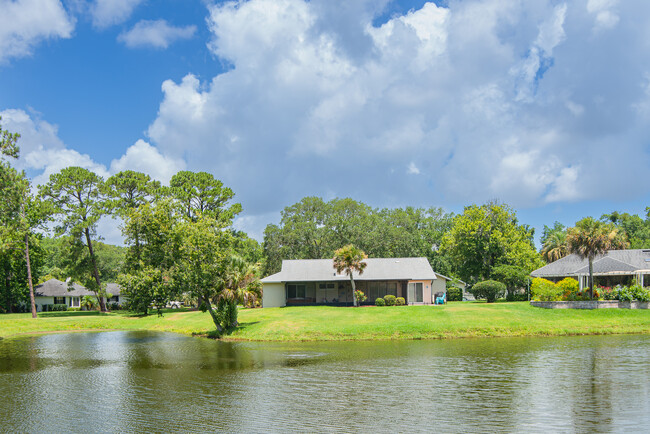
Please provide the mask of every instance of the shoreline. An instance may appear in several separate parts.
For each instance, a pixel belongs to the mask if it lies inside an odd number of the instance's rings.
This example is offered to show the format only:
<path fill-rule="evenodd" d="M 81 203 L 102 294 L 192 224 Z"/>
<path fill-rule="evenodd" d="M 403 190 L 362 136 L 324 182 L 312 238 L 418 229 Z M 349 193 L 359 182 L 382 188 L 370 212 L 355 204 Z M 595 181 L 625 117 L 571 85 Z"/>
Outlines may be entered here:
<path fill-rule="evenodd" d="M 546 337 L 627 334 L 650 334 L 650 310 L 551 310 L 532 307 L 525 302 L 485 304 L 456 302 L 443 306 L 372 307 L 364 308 L 304 307 L 255 309 L 242 309 L 239 313 L 240 327 L 231 334 L 220 339 L 225 342 L 309 342 L 431 340 L 513 337 Z M 116 331 L 159 331 L 214 339 L 214 326 L 208 313 L 186 310 L 169 310 L 161 318 L 156 315 L 138 316 L 123 311 L 93 315 L 50 315 L 33 320 L 29 314 L 0 314 L 0 340 L 53 333 Z"/>

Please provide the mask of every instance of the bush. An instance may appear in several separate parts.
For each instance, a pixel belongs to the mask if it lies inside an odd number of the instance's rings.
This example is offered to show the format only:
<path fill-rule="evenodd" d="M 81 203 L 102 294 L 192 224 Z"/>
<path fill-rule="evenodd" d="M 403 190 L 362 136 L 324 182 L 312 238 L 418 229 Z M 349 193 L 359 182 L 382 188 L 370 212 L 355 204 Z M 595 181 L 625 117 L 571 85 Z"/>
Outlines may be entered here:
<path fill-rule="evenodd" d="M 54 311 L 66 311 L 67 309 L 67 305 L 65 304 L 55 304 L 51 305 L 51 310 Z"/>
<path fill-rule="evenodd" d="M 447 293 L 447 300 L 450 301 L 462 301 L 462 298 L 463 294 L 462 289 L 452 285 L 446 287 Z"/>
<path fill-rule="evenodd" d="M 396 296 L 390 294 L 385 296 L 384 295 L 384 299 L 386 306 L 394 306 L 396 302 Z"/>
<path fill-rule="evenodd" d="M 533 300 L 540 301 L 560 301 L 562 294 L 562 288 L 558 287 L 552 282 L 546 279 L 540 278 L 534 278 L 531 285 L 531 295 Z"/>
<path fill-rule="evenodd" d="M 380 307 L 385 306 L 385 302 L 383 298 L 377 298 L 375 301 L 375 305 Z"/>
<path fill-rule="evenodd" d="M 109 310 L 113 311 L 114 310 L 120 310 L 121 308 L 121 306 L 117 303 L 113 302 L 115 303 L 110 303 L 109 308 Z"/>
<path fill-rule="evenodd" d="M 79 307 L 69 307 L 67 310 L 69 311 L 76 312 L 81 310 L 81 308 Z"/>
<path fill-rule="evenodd" d="M 517 290 L 506 295 L 506 301 L 527 301 L 528 299 L 528 294 L 524 291 Z"/>
<path fill-rule="evenodd" d="M 396 306 L 404 306 L 406 304 L 405 299 L 404 297 L 397 297 L 395 303 Z"/>
<path fill-rule="evenodd" d="M 634 297 L 634 295 L 630 288 L 626 287 L 627 286 L 623 286 L 618 288 L 618 300 L 624 302 L 629 302 L 633 301 Z"/>
<path fill-rule="evenodd" d="M 650 291 L 646 288 L 641 287 L 641 286 L 637 284 L 632 286 L 629 289 L 634 299 L 638 300 L 639 301 L 646 302 L 650 301 Z"/>
<path fill-rule="evenodd" d="M 618 300 L 619 291 L 621 287 L 621 285 L 617 285 L 616 287 L 612 288 L 608 287 L 598 288 L 603 300 Z"/>
<path fill-rule="evenodd" d="M 367 299 L 367 297 L 363 291 L 357 290 L 356 289 L 355 293 L 357 301 L 358 305 L 359 304 L 366 301 Z"/>
<path fill-rule="evenodd" d="M 493 302 L 504 294 L 506 290 L 505 284 L 492 280 L 487 280 L 478 283 L 473 286 L 471 291 L 475 298 L 480 299 L 485 298 L 489 304 Z"/>

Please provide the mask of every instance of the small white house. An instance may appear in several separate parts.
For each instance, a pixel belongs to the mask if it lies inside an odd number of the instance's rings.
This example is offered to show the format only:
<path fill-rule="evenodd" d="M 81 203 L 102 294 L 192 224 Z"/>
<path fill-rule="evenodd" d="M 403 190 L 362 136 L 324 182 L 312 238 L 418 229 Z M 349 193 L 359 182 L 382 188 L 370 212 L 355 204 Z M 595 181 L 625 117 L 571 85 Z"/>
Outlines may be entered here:
<path fill-rule="evenodd" d="M 314 259 L 312 260 L 284 260 L 280 272 L 262 279 L 263 289 L 263 307 L 278 307 L 290 305 L 334 305 L 343 306 L 352 304 L 352 292 L 349 275 L 335 273 L 332 259 Z M 435 293 L 446 292 L 445 277 L 434 272 L 426 258 L 370 258 L 363 261 L 368 265 L 360 276 L 356 271 L 353 276 L 356 288 L 364 292 L 368 298 L 365 304 L 374 304 L 375 299 L 391 294 L 397 297 L 404 297 L 407 304 L 433 304 Z"/>
<path fill-rule="evenodd" d="M 35 302 L 37 311 L 43 311 L 43 305 L 65 304 L 68 307 L 81 307 L 82 298 L 87 295 L 94 296 L 94 293 L 88 290 L 84 287 L 78 284 L 73 284 L 70 286 L 66 283 L 56 279 L 51 279 L 34 287 Z"/>

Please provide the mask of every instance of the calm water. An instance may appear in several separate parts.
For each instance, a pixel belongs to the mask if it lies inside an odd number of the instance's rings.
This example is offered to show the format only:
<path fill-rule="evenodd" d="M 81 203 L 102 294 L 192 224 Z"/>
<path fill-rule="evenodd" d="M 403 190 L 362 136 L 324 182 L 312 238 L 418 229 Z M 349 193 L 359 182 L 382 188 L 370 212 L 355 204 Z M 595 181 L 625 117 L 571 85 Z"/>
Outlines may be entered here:
<path fill-rule="evenodd" d="M 61 334 L 0 341 L 0 432 L 80 432 L 201 431 L 256 432 L 278 431 L 325 432 L 648 432 L 650 425 L 650 336 L 613 336 L 460 340 L 448 341 L 307 343 L 294 344 L 226 343 L 171 334 L 142 332 L 113 332 L 81 334 Z"/>

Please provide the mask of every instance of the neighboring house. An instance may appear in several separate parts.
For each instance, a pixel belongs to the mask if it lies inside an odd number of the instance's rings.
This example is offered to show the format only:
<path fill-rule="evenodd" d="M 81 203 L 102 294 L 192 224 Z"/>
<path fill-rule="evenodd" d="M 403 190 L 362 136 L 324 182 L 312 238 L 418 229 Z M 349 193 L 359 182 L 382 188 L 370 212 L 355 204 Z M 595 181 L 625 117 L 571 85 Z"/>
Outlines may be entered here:
<path fill-rule="evenodd" d="M 595 284 L 603 286 L 614 286 L 618 284 L 628 284 L 635 280 L 641 285 L 650 286 L 650 250 L 646 249 L 636 250 L 609 250 L 606 254 L 597 256 L 593 262 L 593 272 Z M 530 276 L 544 278 L 556 282 L 567 277 L 572 277 L 579 281 L 580 289 L 588 287 L 589 268 L 588 259 L 581 259 L 577 254 L 571 254 L 532 272 Z"/>
<path fill-rule="evenodd" d="M 261 280 L 263 287 L 263 307 L 278 307 L 290 305 L 351 305 L 353 300 L 350 279 L 345 273 L 338 274 L 334 268 L 332 259 L 315 259 L 313 260 L 283 260 L 281 271 Z M 373 304 L 377 298 L 390 294 L 405 298 L 407 304 L 432 304 L 435 292 L 446 292 L 444 276 L 435 274 L 427 259 L 423 258 L 370 258 L 363 261 L 368 265 L 360 276 L 356 271 L 353 275 L 356 288 L 364 292 L 368 298 L 365 304 Z"/>
<path fill-rule="evenodd" d="M 106 291 L 107 295 L 111 295 L 111 297 L 107 298 L 107 303 L 116 303 L 120 306 L 126 302 L 126 297 L 121 294 L 121 285 L 114 283 L 108 283 L 106 286 Z"/>
<path fill-rule="evenodd" d="M 84 287 L 78 284 L 74 284 L 70 286 L 66 283 L 55 279 L 51 279 L 34 287 L 35 300 L 37 311 L 43 311 L 43 305 L 65 304 L 68 307 L 80 307 L 83 296 L 90 295 L 94 296 L 94 293 L 88 290 Z"/>

